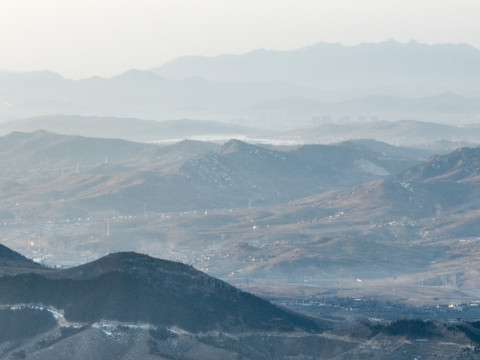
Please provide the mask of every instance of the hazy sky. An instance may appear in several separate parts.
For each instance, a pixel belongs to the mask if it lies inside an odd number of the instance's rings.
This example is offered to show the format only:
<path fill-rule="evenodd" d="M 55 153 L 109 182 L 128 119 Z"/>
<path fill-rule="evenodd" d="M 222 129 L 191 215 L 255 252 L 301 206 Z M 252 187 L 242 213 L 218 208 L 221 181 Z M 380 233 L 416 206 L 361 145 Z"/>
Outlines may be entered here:
<path fill-rule="evenodd" d="M 242 53 L 259 48 L 286 50 L 307 46 L 319 42 L 338 42 L 349 45 L 365 42 L 378 42 L 393 38 L 404 43 L 412 39 L 425 43 L 468 43 L 480 49 L 480 0 L 243 0 L 13 0 L 0 0 L 0 68 L 21 71 L 49 69 L 70 78 L 80 78 L 95 75 L 109 77 L 132 68 L 143 69 L 154 67 L 174 58 L 186 55 L 214 56 L 223 53 Z"/>

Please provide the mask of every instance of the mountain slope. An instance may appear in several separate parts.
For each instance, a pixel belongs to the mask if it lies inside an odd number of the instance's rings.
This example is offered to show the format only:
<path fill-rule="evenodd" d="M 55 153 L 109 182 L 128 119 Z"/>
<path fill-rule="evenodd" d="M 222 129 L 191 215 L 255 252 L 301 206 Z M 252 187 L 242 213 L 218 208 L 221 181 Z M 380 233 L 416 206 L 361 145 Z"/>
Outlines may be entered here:
<path fill-rule="evenodd" d="M 49 178 L 70 173 L 83 173 L 101 165 L 119 166 L 124 171 L 129 171 L 135 168 L 142 168 L 147 167 L 153 169 L 166 168 L 180 164 L 194 156 L 215 148 L 216 144 L 192 141 L 186 141 L 166 146 L 133 142 L 124 140 L 114 139 L 91 138 L 79 136 L 61 135 L 40 130 L 30 133 L 24 133 L 16 132 L 0 137 L 0 162 L 3 181 L 10 180 L 16 181 L 22 177 L 35 179 L 45 177 Z"/>
<path fill-rule="evenodd" d="M 140 181 L 133 180 L 128 188 L 118 188 L 118 195 L 125 199 L 136 199 L 137 205 L 131 209 L 141 207 L 145 201 L 151 204 L 154 198 L 159 201 L 149 206 L 152 210 L 171 211 L 234 208 L 256 206 L 280 202 L 331 189 L 345 188 L 369 179 L 378 178 L 403 169 L 419 161 L 407 157 L 397 161 L 372 151 L 362 151 L 351 147 L 339 145 L 335 146 L 311 145 L 288 151 L 271 150 L 260 146 L 248 144 L 237 140 L 231 140 L 215 150 L 190 159 L 180 166 L 163 175 L 156 173 L 143 174 Z M 104 197 L 101 201 L 106 201 L 109 197 Z"/>
<path fill-rule="evenodd" d="M 44 267 L 18 253 L 0 244 L 0 275 L 9 274 L 14 274 L 17 272 L 32 271 L 32 269 L 41 269 Z"/>
<path fill-rule="evenodd" d="M 433 157 L 426 162 L 407 170 L 400 176 L 402 180 L 429 183 L 436 181 L 443 181 L 469 183 L 477 183 L 480 176 L 480 148 L 460 148 L 450 154 L 444 155 L 438 155 Z"/>
<path fill-rule="evenodd" d="M 480 148 L 461 148 L 449 154 L 434 156 L 427 161 L 411 168 L 395 176 L 373 182 L 365 183 L 331 196 L 336 200 L 338 206 L 351 211 L 356 210 L 359 215 L 372 218 L 389 216 L 394 218 L 403 216 L 418 219 L 426 218 L 446 212 L 463 212 L 480 208 L 478 201 L 479 190 Z"/>

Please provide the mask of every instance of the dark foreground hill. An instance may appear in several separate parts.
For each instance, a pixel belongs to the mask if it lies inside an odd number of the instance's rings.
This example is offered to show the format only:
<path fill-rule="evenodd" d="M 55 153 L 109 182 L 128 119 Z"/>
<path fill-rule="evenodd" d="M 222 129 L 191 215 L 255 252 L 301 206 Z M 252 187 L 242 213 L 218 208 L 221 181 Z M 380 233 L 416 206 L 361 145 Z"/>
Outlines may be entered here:
<path fill-rule="evenodd" d="M 261 330 L 290 331 L 297 330 L 318 332 L 323 328 L 321 324 L 283 310 L 261 299 L 237 289 L 220 280 L 211 277 L 189 266 L 134 253 L 115 253 L 90 263 L 66 270 L 56 270 L 26 273 L 0 278 L 0 302 L 4 304 L 43 304 L 63 311 L 67 320 L 84 323 L 90 323 L 106 320 L 132 322 L 141 322 L 164 327 L 176 326 L 184 330 L 197 332 L 214 330 L 235 332 L 242 331 Z"/>
<path fill-rule="evenodd" d="M 356 323 L 334 329 L 329 322 L 312 319 L 287 311 L 183 264 L 156 259 L 145 255 L 127 252 L 112 254 L 91 263 L 65 270 L 57 270 L 41 268 L 13 276 L 5 275 L 0 278 L 0 359 L 174 359 L 178 360 L 235 359 L 364 359 L 402 358 L 417 354 L 423 359 L 476 359 L 480 342 L 480 326 L 476 323 L 444 324 L 414 320 L 404 320 L 387 324 Z"/>
<path fill-rule="evenodd" d="M 28 272 L 23 271 L 24 263 L 29 261 L 3 246 L 0 252 L 3 258 L 10 259 L 11 274 L 0 277 L 0 317 L 1 327 L 0 336 L 0 358 L 37 358 L 41 359 L 64 358 L 64 345 L 73 350 L 68 358 L 78 358 L 92 352 L 95 359 L 112 358 L 133 347 L 139 354 L 179 359 L 191 357 L 178 354 L 186 351 L 166 349 L 158 344 L 188 334 L 185 340 L 190 347 L 199 342 L 190 334 L 203 334 L 211 344 L 196 345 L 201 351 L 204 346 L 209 350 L 199 359 L 228 355 L 226 359 L 246 351 L 241 349 L 222 350 L 223 345 L 215 344 L 219 332 L 233 334 L 305 334 L 319 334 L 329 327 L 329 323 L 311 319 L 280 308 L 251 294 L 243 292 L 224 282 L 211 277 L 189 266 L 174 262 L 162 260 L 131 252 L 111 254 L 93 262 L 65 270 L 48 269 L 39 266 Z M 81 344 L 89 340 L 88 350 Z"/>

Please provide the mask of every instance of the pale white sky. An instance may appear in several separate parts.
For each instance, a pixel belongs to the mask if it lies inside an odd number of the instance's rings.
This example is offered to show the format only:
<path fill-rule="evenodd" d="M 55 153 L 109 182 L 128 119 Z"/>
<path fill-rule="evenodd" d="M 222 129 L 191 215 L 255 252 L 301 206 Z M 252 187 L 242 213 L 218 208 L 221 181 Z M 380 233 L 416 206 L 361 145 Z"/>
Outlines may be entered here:
<path fill-rule="evenodd" d="M 480 49 L 480 0 L 181 0 L 0 0 L 0 68 L 17 71 L 50 70 L 69 78 L 83 78 L 95 75 L 110 77 L 132 68 L 145 69 L 158 66 L 171 59 L 187 55 L 213 56 L 223 53 L 239 54 L 259 48 L 288 50 L 311 45 L 317 42 L 339 42 L 350 46 L 363 42 L 378 42 L 393 38 L 404 43 L 412 39 L 425 43 L 468 43 Z"/>

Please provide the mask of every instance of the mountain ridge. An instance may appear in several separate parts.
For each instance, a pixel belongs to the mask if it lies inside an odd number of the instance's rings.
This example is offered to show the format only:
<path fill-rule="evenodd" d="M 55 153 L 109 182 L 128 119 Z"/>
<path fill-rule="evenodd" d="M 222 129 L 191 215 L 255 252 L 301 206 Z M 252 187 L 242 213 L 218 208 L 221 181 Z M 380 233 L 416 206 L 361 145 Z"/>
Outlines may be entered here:
<path fill-rule="evenodd" d="M 480 62 L 480 50 L 465 44 L 458 45 L 450 44 L 427 45 L 415 42 L 401 43 L 391 40 L 378 43 L 364 43 L 353 46 L 344 46 L 340 44 L 318 43 L 303 48 L 287 51 L 268 51 L 260 49 L 239 55 L 223 55 L 215 57 L 184 57 L 170 61 L 151 71 L 173 78 L 179 78 L 191 76 L 198 76 L 218 81 L 264 80 L 279 79 L 303 85 L 319 85 L 328 88 L 337 88 L 348 83 L 361 83 L 373 75 L 374 83 L 370 82 L 371 87 L 389 85 L 380 76 L 398 74 L 395 78 L 399 84 L 408 84 L 408 81 L 413 81 L 412 74 L 421 74 L 422 79 L 429 79 L 439 85 L 443 82 L 432 79 L 431 75 L 445 76 L 444 71 L 457 76 L 466 76 L 458 69 L 468 69 L 477 79 L 480 74 L 475 65 Z M 321 70 L 316 74 L 312 73 L 313 65 Z M 465 78 L 471 86 L 475 87 L 472 81 Z M 343 69 L 343 75 L 334 69 Z M 307 73 L 314 76 L 308 80 Z M 255 67 L 244 70 L 255 63 Z M 337 78 L 337 86 L 333 83 Z M 234 67 L 237 71 L 233 72 Z"/>
<path fill-rule="evenodd" d="M 366 141 L 362 143 L 345 143 L 330 145 L 306 145 L 283 149 L 251 144 L 238 140 L 231 140 L 220 146 L 190 141 L 165 146 L 129 142 L 124 140 L 104 139 L 61 135 L 38 131 L 30 134 L 14 133 L 0 139 L 0 161 L 3 171 L 3 180 L 0 184 L 7 191 L 2 199 L 9 202 L 8 211 L 1 215 L 8 219 L 50 216 L 56 218 L 61 214 L 67 218 L 86 218 L 91 212 L 114 211 L 122 215 L 145 214 L 147 206 L 151 213 L 178 211 L 202 211 L 214 209 L 241 208 L 276 203 L 331 189 L 345 188 L 354 184 L 395 173 L 419 162 L 419 158 L 428 154 L 421 150 L 409 150 L 404 157 L 395 147 Z M 24 206 L 30 202 L 30 209 Z M 22 204 L 14 207 L 10 204 Z"/>

